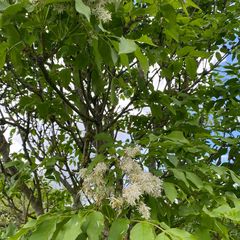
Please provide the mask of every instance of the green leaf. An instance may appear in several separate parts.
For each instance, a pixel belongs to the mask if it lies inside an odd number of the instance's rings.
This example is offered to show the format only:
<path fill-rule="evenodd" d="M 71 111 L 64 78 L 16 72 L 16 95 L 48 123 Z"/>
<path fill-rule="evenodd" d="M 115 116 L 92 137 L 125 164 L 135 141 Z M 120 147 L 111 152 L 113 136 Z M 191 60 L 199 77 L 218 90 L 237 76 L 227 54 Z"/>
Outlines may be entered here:
<path fill-rule="evenodd" d="M 137 223 L 133 228 L 130 233 L 130 240 L 154 240 L 155 238 L 154 230 L 151 224 L 144 222 L 140 222 L 142 223 Z"/>
<path fill-rule="evenodd" d="M 110 66 L 114 65 L 113 64 L 112 54 L 112 50 L 109 43 L 105 40 L 101 38 L 99 38 L 99 41 L 98 46 L 99 52 L 101 55 L 101 57 L 104 63 Z"/>
<path fill-rule="evenodd" d="M 178 29 L 175 25 L 171 25 L 169 24 L 165 30 L 165 34 L 172 38 L 177 42 L 179 41 L 179 33 Z"/>
<path fill-rule="evenodd" d="M 189 54 L 189 53 L 194 51 L 195 49 L 195 47 L 189 46 L 184 46 L 183 48 L 179 48 L 177 51 L 177 54 L 180 56 L 185 56 Z"/>
<path fill-rule="evenodd" d="M 34 219 L 32 219 L 28 221 L 15 235 L 8 238 L 8 240 L 20 240 L 22 236 L 27 234 L 31 229 L 32 228 L 36 226 L 37 221 Z"/>
<path fill-rule="evenodd" d="M 231 170 L 229 170 L 232 180 L 240 186 L 240 177 L 239 177 Z"/>
<path fill-rule="evenodd" d="M 176 115 L 176 111 L 175 109 L 171 104 L 171 99 L 166 94 L 162 94 L 160 99 L 162 100 L 160 100 L 162 104 L 168 108 L 172 113 L 172 114 Z"/>
<path fill-rule="evenodd" d="M 127 219 L 116 219 L 112 224 L 110 229 L 109 234 L 108 240 L 122 240 L 127 232 L 129 225 L 129 220 Z"/>
<path fill-rule="evenodd" d="M 167 233 L 163 232 L 161 233 L 157 236 L 155 240 L 172 240 L 165 234 Z"/>
<path fill-rule="evenodd" d="M 31 229 L 21 228 L 15 235 L 8 238 L 8 240 L 20 240 L 23 235 L 27 234 L 30 230 Z"/>
<path fill-rule="evenodd" d="M 145 43 L 149 45 L 157 47 L 157 45 L 153 43 L 151 38 L 150 38 L 146 35 L 142 35 L 139 39 L 135 40 L 140 43 Z"/>
<path fill-rule="evenodd" d="M 91 212 L 86 218 L 86 222 L 84 222 L 82 229 L 86 232 L 88 236 L 88 240 L 99 240 L 101 235 L 104 228 L 104 218 L 102 214 L 102 213 L 95 211 L 93 212 Z"/>
<path fill-rule="evenodd" d="M 44 5 L 48 4 L 59 3 L 63 3 L 70 2 L 73 0 L 45 0 L 43 4 L 46 4 Z"/>
<path fill-rule="evenodd" d="M 119 48 L 119 54 L 126 54 L 134 52 L 137 50 L 137 45 L 134 40 L 123 38 L 125 37 L 121 37 L 120 39 Z"/>
<path fill-rule="evenodd" d="M 191 172 L 185 172 L 186 176 L 186 178 L 192 182 L 197 188 L 201 189 L 203 187 L 203 183 L 201 179 L 195 174 Z"/>
<path fill-rule="evenodd" d="M 84 4 L 82 0 L 75 0 L 75 7 L 76 11 L 85 16 L 90 23 L 91 10 L 88 6 Z"/>
<path fill-rule="evenodd" d="M 104 84 L 105 86 L 104 80 L 99 74 L 99 70 L 98 72 L 95 68 L 94 71 L 92 73 L 92 85 L 94 93 L 98 96 L 99 95 L 104 91 Z"/>
<path fill-rule="evenodd" d="M 103 132 L 101 133 L 97 133 L 99 134 L 95 135 L 95 140 L 102 141 L 109 143 L 113 143 L 113 138 L 112 137 L 109 133 Z"/>
<path fill-rule="evenodd" d="M 118 98 L 116 92 L 116 79 L 113 79 L 111 83 L 111 91 L 110 96 L 111 102 L 115 107 L 118 103 Z"/>
<path fill-rule="evenodd" d="M 135 12 L 138 16 L 138 14 L 140 15 L 144 15 L 155 16 L 157 14 L 158 10 L 158 5 L 156 3 L 158 2 L 154 1 L 156 2 L 154 3 L 151 5 L 150 5 L 146 8 L 138 8 Z"/>
<path fill-rule="evenodd" d="M 218 61 L 221 61 L 222 57 L 220 53 L 221 52 L 216 52 L 216 54 L 215 55 Z"/>
<path fill-rule="evenodd" d="M 113 64 L 116 64 L 118 60 L 118 55 L 116 51 L 114 50 L 116 49 L 110 48 L 111 50 L 111 56 Z"/>
<path fill-rule="evenodd" d="M 4 11 L 6 9 L 10 6 L 8 2 L 4 1 L 1 1 L 0 4 L 0 12 Z"/>
<path fill-rule="evenodd" d="M 181 170 L 177 169 L 171 169 L 175 177 L 179 180 L 183 181 L 188 188 L 189 186 L 189 184 L 185 176 L 185 175 Z"/>
<path fill-rule="evenodd" d="M 69 221 L 61 227 L 61 229 L 56 237 L 56 240 L 75 240 L 79 234 L 80 235 L 82 232 L 81 226 L 85 220 L 85 218 L 80 215 L 76 214 L 77 215 L 73 215 Z"/>
<path fill-rule="evenodd" d="M 149 68 L 148 60 L 146 56 L 142 54 L 141 50 L 139 49 L 141 48 L 137 48 L 136 52 L 135 50 L 135 55 L 139 61 L 141 67 L 145 75 L 146 76 L 148 72 Z"/>
<path fill-rule="evenodd" d="M 216 208 L 211 211 L 209 210 L 204 206 L 203 211 L 208 215 L 211 217 L 213 217 L 226 218 L 231 220 L 237 223 L 240 223 L 240 208 L 232 208 L 226 203 Z"/>
<path fill-rule="evenodd" d="M 95 38 L 92 40 L 93 52 L 95 59 L 95 61 L 99 71 L 101 71 L 102 58 L 100 53 L 99 51 L 98 40 L 99 39 Z"/>
<path fill-rule="evenodd" d="M 0 45 L 0 69 L 3 68 L 3 67 L 5 63 L 6 56 L 6 52 L 8 44 L 6 42 L 2 42 Z"/>
<path fill-rule="evenodd" d="M 204 183 L 203 188 L 209 192 L 210 194 L 214 195 L 213 189 L 211 185 L 209 184 L 205 184 Z"/>
<path fill-rule="evenodd" d="M 15 167 L 19 165 L 23 165 L 24 164 L 20 161 L 18 160 L 14 160 L 16 161 L 12 161 L 6 162 L 2 165 L 6 168 L 9 168 L 15 166 Z"/>
<path fill-rule="evenodd" d="M 22 228 L 27 229 L 27 228 L 31 228 L 35 226 L 36 226 L 37 220 L 35 219 L 31 219 L 25 224 L 24 225 Z"/>
<path fill-rule="evenodd" d="M 196 232 L 193 234 L 196 236 L 197 240 L 204 240 L 202 239 L 207 240 L 211 240 L 211 235 L 210 237 L 209 229 L 201 228 Z"/>
<path fill-rule="evenodd" d="M 29 239 L 30 240 L 42 240 L 42 239 L 46 240 L 50 240 L 56 229 L 56 227 L 57 219 L 52 219 L 44 221 L 38 225 L 36 229 L 32 234 Z"/>
<path fill-rule="evenodd" d="M 20 55 L 19 51 L 17 51 L 13 49 L 12 49 L 9 54 L 11 61 L 13 65 L 17 72 L 21 75 L 24 67 L 21 59 L 21 53 Z"/>
<path fill-rule="evenodd" d="M 178 167 L 177 166 L 179 162 L 179 159 L 176 157 L 178 156 L 172 155 L 169 154 L 168 157 L 168 159 L 171 163 L 172 165 L 173 163 L 174 167 Z"/>
<path fill-rule="evenodd" d="M 193 57 L 208 58 L 209 58 L 211 54 L 207 52 L 202 51 L 198 51 L 194 50 L 195 51 L 191 51 L 190 55 Z"/>
<path fill-rule="evenodd" d="M 23 2 L 25 1 L 21 1 L 21 2 L 10 5 L 4 10 L 3 15 L 5 17 L 13 16 L 22 10 L 23 10 L 23 7 L 26 6 L 27 1 Z"/>
<path fill-rule="evenodd" d="M 219 221 L 218 222 L 215 218 L 214 223 L 214 230 L 218 232 L 220 235 L 221 237 L 222 235 L 222 239 L 226 240 L 230 240 L 229 235 L 229 229 Z"/>
<path fill-rule="evenodd" d="M 69 68 L 66 68 L 62 69 L 59 73 L 59 77 L 62 84 L 66 89 L 69 85 L 71 80 L 71 72 Z"/>
<path fill-rule="evenodd" d="M 175 199 L 176 199 L 178 194 L 174 184 L 169 182 L 164 182 L 163 184 L 163 188 L 167 197 L 170 201 L 172 203 L 173 203 Z"/>
<path fill-rule="evenodd" d="M 186 6 L 186 4 L 184 0 L 177 0 L 181 3 L 183 10 L 188 17 L 188 12 Z"/>
<path fill-rule="evenodd" d="M 209 167 L 219 175 L 222 177 L 222 176 L 226 175 L 228 169 L 226 167 L 220 166 L 215 166 L 213 165 Z"/>
<path fill-rule="evenodd" d="M 186 6 L 188 7 L 192 7 L 196 8 L 200 10 L 199 6 L 195 4 L 192 0 L 186 0 Z"/>
<path fill-rule="evenodd" d="M 184 137 L 183 132 L 179 131 L 172 131 L 170 134 L 165 137 L 166 138 L 175 142 L 178 142 L 184 144 L 189 144 L 189 141 Z"/>
<path fill-rule="evenodd" d="M 128 55 L 126 54 L 121 54 L 120 57 L 120 61 L 123 66 L 125 66 L 129 68 L 129 62 Z"/>
<path fill-rule="evenodd" d="M 38 104 L 37 105 L 37 110 L 39 114 L 40 117 L 44 119 L 46 119 L 47 115 L 48 117 L 50 106 L 49 102 L 42 102 Z"/>
<path fill-rule="evenodd" d="M 195 59 L 190 57 L 187 57 L 185 60 L 186 66 L 186 70 L 192 80 L 193 79 L 196 77 L 197 73 L 197 64 Z"/>
<path fill-rule="evenodd" d="M 197 238 L 193 235 L 184 230 L 176 228 L 171 228 L 164 231 L 172 237 L 178 238 L 176 239 L 178 240 L 197 240 Z"/>
<path fill-rule="evenodd" d="M 10 236 L 14 235 L 17 229 L 17 226 L 13 223 L 11 223 L 7 226 L 6 231 L 6 237 L 10 237 Z"/>
<path fill-rule="evenodd" d="M 199 213 L 200 209 L 199 209 L 198 205 L 190 204 L 192 205 L 179 206 L 179 210 L 178 212 L 180 216 L 184 217 L 192 215 L 197 215 L 195 216 L 199 215 Z"/>
<path fill-rule="evenodd" d="M 149 137 L 150 142 L 154 142 L 158 140 L 159 139 L 158 136 L 157 136 L 152 133 L 151 134 L 150 132 Z"/>

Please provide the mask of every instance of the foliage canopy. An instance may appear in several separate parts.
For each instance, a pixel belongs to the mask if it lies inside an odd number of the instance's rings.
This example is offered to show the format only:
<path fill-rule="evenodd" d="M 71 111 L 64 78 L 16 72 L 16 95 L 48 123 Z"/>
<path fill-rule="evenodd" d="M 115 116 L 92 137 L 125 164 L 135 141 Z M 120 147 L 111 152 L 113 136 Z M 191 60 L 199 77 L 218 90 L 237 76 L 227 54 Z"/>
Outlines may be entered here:
<path fill-rule="evenodd" d="M 239 30 L 240 2 L 236 0 L 215 1 L 209 0 L 138 0 L 134 1 L 108 0 L 32 0 L 1 0 L 0 5 L 0 109 L 2 130 L 9 129 L 5 134 L 0 133 L 1 172 L 0 185 L 2 239 L 18 240 L 107 239 L 155 240 L 240 239 L 240 206 L 240 144 L 239 133 L 240 111 Z M 15 151 L 13 142 L 17 140 L 20 148 Z"/>

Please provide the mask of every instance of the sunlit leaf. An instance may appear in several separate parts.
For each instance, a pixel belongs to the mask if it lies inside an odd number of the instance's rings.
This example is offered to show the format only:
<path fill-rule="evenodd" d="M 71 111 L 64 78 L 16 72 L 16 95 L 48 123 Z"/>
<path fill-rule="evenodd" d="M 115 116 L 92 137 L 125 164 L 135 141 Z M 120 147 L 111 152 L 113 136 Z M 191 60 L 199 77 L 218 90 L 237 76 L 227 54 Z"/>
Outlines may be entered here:
<path fill-rule="evenodd" d="M 90 21 L 91 11 L 91 9 L 85 4 L 84 4 L 82 0 L 75 0 L 75 5 L 76 11 L 82 14 L 86 17 L 88 21 Z"/>
<path fill-rule="evenodd" d="M 104 219 L 103 215 L 99 212 L 93 211 L 95 212 L 91 212 L 86 218 L 86 220 L 84 223 L 82 227 L 85 233 L 86 232 L 88 236 L 88 238 L 90 240 L 99 240 L 100 238 L 100 236 L 104 228 Z"/>
<path fill-rule="evenodd" d="M 173 203 L 175 199 L 176 199 L 178 194 L 177 195 L 177 191 L 174 184 L 169 182 L 164 182 L 163 186 L 165 193 L 167 197 L 170 201 L 171 202 Z"/>
<path fill-rule="evenodd" d="M 138 39 L 136 41 L 141 43 L 145 43 L 149 45 L 153 46 L 157 47 L 155 46 L 158 46 L 153 43 L 151 37 L 150 39 L 147 35 L 143 35 Z"/>
<path fill-rule="evenodd" d="M 51 220 L 44 221 L 37 226 L 35 231 L 34 231 L 29 239 L 30 240 L 39 240 L 43 239 L 50 240 L 54 233 L 56 229 L 56 227 L 57 219 L 49 219 Z"/>
<path fill-rule="evenodd" d="M 155 238 L 154 230 L 153 229 L 152 225 L 151 225 L 147 223 L 143 222 L 141 223 L 137 223 L 133 228 L 130 233 L 130 240 L 154 240 Z"/>
<path fill-rule="evenodd" d="M 116 219 L 112 224 L 110 229 L 109 234 L 108 240 L 122 240 L 128 229 L 129 225 L 129 220 L 127 219 Z"/>
<path fill-rule="evenodd" d="M 123 38 L 125 37 L 121 37 L 120 39 L 119 48 L 119 54 L 126 54 L 131 53 L 137 50 L 137 46 L 134 40 Z"/>

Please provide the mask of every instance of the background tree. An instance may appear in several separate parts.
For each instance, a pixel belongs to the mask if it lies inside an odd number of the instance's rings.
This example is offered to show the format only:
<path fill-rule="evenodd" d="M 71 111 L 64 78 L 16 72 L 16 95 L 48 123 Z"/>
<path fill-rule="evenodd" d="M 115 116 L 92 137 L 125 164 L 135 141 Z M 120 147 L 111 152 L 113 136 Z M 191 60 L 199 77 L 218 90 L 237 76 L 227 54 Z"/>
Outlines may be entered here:
<path fill-rule="evenodd" d="M 0 6 L 1 13 L 0 24 L 1 123 L 3 127 L 0 135 L 1 171 L 1 203 L 10 218 L 19 227 L 28 220 L 33 219 L 8 239 L 154 239 L 239 239 L 240 205 L 239 198 L 240 170 L 239 137 L 239 19 L 240 1 L 193 1 L 189 0 L 127 1 L 98 0 L 94 1 L 45 0 L 29 2 L 25 1 L 1 1 Z M 22 145 L 20 151 L 10 151 L 14 138 Z M 2 233 L 3 239 L 13 234 L 15 228 L 10 224 L 6 233 Z M 9 138 L 3 131 L 8 128 Z M 4 227 L 7 220 L 3 219 Z"/>

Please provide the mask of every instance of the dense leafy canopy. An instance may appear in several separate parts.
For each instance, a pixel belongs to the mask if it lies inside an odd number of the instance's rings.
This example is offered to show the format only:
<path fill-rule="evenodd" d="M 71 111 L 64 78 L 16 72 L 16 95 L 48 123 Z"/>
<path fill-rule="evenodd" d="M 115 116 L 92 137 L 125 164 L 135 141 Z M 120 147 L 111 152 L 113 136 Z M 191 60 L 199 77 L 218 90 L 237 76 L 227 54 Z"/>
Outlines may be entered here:
<path fill-rule="evenodd" d="M 240 208 L 240 97 L 240 65 L 239 30 L 240 2 L 236 0 L 215 1 L 209 0 L 125 0 L 32 0 L 1 0 L 0 6 L 0 123 L 3 127 L 0 135 L 1 170 L 0 181 L 0 195 L 2 239 L 18 240 L 107 239 L 155 240 L 240 239 Z"/>

